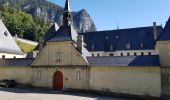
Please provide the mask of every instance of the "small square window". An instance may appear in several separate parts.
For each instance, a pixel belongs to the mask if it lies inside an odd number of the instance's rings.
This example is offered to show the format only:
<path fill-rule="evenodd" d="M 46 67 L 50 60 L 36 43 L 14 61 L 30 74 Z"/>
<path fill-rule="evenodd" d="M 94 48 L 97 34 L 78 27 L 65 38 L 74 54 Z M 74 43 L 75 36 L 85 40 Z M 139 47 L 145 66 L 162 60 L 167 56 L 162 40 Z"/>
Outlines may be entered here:
<path fill-rule="evenodd" d="M 8 36 L 8 32 L 6 30 L 4 33 L 5 36 Z"/>
<path fill-rule="evenodd" d="M 2 59 L 5 59 L 5 55 L 2 55 Z"/>
<path fill-rule="evenodd" d="M 123 56 L 123 53 L 121 53 L 121 56 Z"/>
<path fill-rule="evenodd" d="M 134 56 L 137 56 L 137 53 L 135 51 Z"/>
<path fill-rule="evenodd" d="M 110 53 L 109 56 L 114 56 L 114 54 L 112 53 Z"/>
<path fill-rule="evenodd" d="M 92 57 L 94 57 L 94 54 L 92 52 Z"/>
<path fill-rule="evenodd" d="M 151 52 L 148 52 L 148 55 L 151 55 Z"/>
<path fill-rule="evenodd" d="M 126 43 L 126 49 L 130 49 L 131 47 L 129 46 L 131 46 L 129 42 L 127 45 Z"/>

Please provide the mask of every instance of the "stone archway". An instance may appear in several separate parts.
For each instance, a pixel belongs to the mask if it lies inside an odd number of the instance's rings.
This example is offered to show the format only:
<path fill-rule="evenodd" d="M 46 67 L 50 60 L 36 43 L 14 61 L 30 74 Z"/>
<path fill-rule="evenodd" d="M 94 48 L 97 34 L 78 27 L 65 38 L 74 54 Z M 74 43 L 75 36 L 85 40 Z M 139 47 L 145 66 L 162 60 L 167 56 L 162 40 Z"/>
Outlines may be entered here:
<path fill-rule="evenodd" d="M 59 91 L 63 89 L 63 75 L 61 71 L 56 71 L 54 74 L 53 85 L 55 90 L 59 90 Z"/>

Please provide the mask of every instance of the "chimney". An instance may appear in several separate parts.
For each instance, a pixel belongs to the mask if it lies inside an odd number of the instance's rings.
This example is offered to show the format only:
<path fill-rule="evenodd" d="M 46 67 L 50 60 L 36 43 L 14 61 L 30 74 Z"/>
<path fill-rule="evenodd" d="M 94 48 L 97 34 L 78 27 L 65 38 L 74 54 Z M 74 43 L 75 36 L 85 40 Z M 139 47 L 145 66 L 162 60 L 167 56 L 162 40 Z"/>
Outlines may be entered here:
<path fill-rule="evenodd" d="M 39 45 L 38 43 L 39 48 L 38 46 L 40 52 L 43 48 L 44 46 L 44 40 L 42 36 L 41 36 L 39 40 Z"/>
<path fill-rule="evenodd" d="M 157 40 L 158 36 L 157 31 L 156 22 L 153 22 L 153 28 L 154 40 Z"/>
<path fill-rule="evenodd" d="M 77 37 L 77 48 L 78 50 L 82 55 L 83 51 L 83 43 L 84 39 L 83 41 L 83 36 L 79 34 Z"/>

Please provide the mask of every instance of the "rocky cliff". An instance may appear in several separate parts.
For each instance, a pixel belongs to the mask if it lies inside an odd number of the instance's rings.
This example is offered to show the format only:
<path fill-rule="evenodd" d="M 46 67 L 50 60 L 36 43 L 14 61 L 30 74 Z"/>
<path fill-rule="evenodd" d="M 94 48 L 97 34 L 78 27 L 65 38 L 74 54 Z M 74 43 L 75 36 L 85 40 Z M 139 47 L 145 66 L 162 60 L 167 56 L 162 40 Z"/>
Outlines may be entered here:
<path fill-rule="evenodd" d="M 23 11 L 37 17 L 40 17 L 47 21 L 55 21 L 60 27 L 62 24 L 62 18 L 63 8 L 58 5 L 53 3 L 46 0 L 0 0 L 0 4 L 3 5 L 13 8 L 22 10 Z M 78 31 L 76 32 L 83 32 L 81 31 L 87 32 L 96 31 L 96 27 L 93 21 L 88 13 L 85 9 L 81 9 L 83 10 L 76 12 L 72 12 L 72 16 L 74 28 Z"/>

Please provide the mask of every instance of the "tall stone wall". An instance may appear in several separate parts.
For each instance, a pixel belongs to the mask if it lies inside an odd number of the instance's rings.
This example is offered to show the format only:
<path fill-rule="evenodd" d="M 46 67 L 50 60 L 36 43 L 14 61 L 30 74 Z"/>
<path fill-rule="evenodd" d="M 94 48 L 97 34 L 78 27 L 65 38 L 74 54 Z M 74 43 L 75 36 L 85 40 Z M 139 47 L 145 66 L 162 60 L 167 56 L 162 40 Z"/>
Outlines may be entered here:
<path fill-rule="evenodd" d="M 161 93 L 161 92 L 160 67 L 149 67 L 151 66 L 145 67 L 123 67 L 114 67 L 100 66 L 98 67 L 93 65 L 90 71 L 91 75 L 90 80 L 90 86 L 91 90 L 94 90 L 108 92 L 119 93 L 135 95 L 139 95 L 150 96 L 159 97 Z"/>
<path fill-rule="evenodd" d="M 32 69 L 29 67 L 12 67 L 14 66 L 8 67 L 4 67 L 0 66 L 0 80 L 6 79 L 10 79 L 14 80 L 20 85 L 31 85 L 32 83 Z"/>
<path fill-rule="evenodd" d="M 170 41 L 158 41 L 157 45 L 157 49 L 159 52 L 160 61 L 161 65 L 161 77 L 162 87 L 161 85 L 162 91 L 162 95 L 170 95 Z"/>

